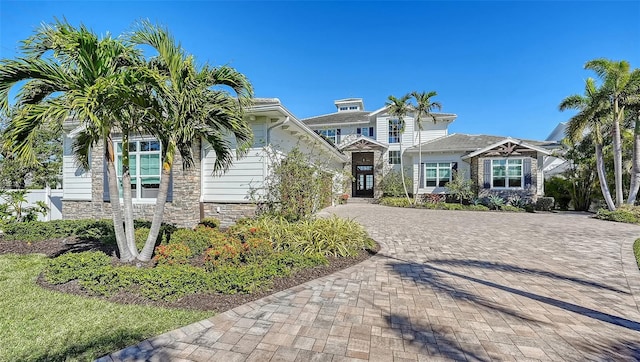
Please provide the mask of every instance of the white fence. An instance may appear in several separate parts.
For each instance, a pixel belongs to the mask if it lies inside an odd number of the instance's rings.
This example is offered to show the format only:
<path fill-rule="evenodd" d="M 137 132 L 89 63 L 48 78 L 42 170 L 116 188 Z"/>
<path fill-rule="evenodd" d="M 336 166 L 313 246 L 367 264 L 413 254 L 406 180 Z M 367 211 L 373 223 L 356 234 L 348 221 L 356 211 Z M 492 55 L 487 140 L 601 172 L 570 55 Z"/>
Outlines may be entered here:
<path fill-rule="evenodd" d="M 62 218 L 62 203 L 63 189 L 48 189 L 39 189 L 29 190 L 26 195 L 27 203 L 23 204 L 23 207 L 35 206 L 37 201 L 42 201 L 48 206 L 49 210 L 46 216 L 39 215 L 37 220 L 44 221 L 58 220 Z M 0 203 L 5 202 L 0 198 Z M 6 190 L 9 191 L 18 191 L 16 190 Z"/>

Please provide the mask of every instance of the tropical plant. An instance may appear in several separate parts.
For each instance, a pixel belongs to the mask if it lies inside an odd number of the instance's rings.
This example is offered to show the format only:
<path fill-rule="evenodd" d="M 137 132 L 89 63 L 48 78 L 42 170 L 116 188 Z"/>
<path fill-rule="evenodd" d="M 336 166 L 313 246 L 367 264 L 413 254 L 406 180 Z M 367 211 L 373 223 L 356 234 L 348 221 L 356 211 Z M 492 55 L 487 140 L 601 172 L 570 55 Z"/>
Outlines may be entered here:
<path fill-rule="evenodd" d="M 489 195 L 487 198 L 487 203 L 489 208 L 493 210 L 499 210 L 506 204 L 505 200 L 501 197 L 497 195 Z"/>
<path fill-rule="evenodd" d="M 388 98 L 388 102 L 386 102 L 387 111 L 390 116 L 389 122 L 390 128 L 394 128 L 398 130 L 399 140 L 400 166 L 403 184 L 404 192 L 407 199 L 410 200 L 404 175 L 402 140 L 406 125 L 404 119 L 411 110 L 411 106 L 409 103 L 410 95 L 406 94 L 400 98 L 390 95 Z"/>
<path fill-rule="evenodd" d="M 418 131 L 418 146 L 419 150 L 418 159 L 418 163 L 419 167 L 422 167 L 422 139 L 421 139 L 423 128 L 422 122 L 424 117 L 425 119 L 432 118 L 434 125 L 436 122 L 436 118 L 431 112 L 434 110 L 441 110 L 442 106 L 439 102 L 431 101 L 431 98 L 437 96 L 436 91 L 424 92 L 420 92 L 414 91 L 410 93 L 416 103 L 413 107 L 415 114 L 415 121 Z M 421 186 L 417 185 L 414 196 L 414 204 L 417 203 L 418 197 L 417 189 Z"/>
<path fill-rule="evenodd" d="M 193 57 L 187 54 L 166 29 L 144 21 L 139 23 L 129 37 L 129 41 L 133 44 L 152 47 L 158 54 L 147 62 L 147 66 L 153 73 L 155 80 L 150 86 L 157 99 L 153 104 L 157 107 L 145 129 L 159 139 L 162 145 L 162 173 L 151 227 L 146 244 L 138 258 L 143 261 L 151 259 L 155 241 L 159 232 L 169 188 L 170 173 L 177 153 L 181 155 L 183 168 L 190 168 L 194 163 L 193 147 L 202 139 L 208 142 L 216 156 L 213 172 L 224 172 L 230 167 L 235 156 L 239 157 L 246 153 L 252 142 L 253 136 L 252 130 L 244 118 L 246 108 L 251 105 L 253 94 L 252 86 L 244 75 L 229 66 L 213 67 L 206 65 L 198 68 Z M 235 138 L 236 152 L 228 134 Z"/>
<path fill-rule="evenodd" d="M 380 180 L 379 184 L 384 196 L 399 197 L 403 196 L 404 192 L 404 185 L 408 185 L 412 183 L 412 179 L 404 173 L 400 171 L 393 168 L 389 168 L 383 174 Z"/>
<path fill-rule="evenodd" d="M 619 207 L 624 201 L 623 186 L 622 142 L 621 137 L 620 124 L 623 119 L 628 97 L 637 91 L 636 83 L 640 82 L 640 70 L 630 71 L 630 64 L 626 61 L 614 61 L 602 58 L 588 61 L 585 65 L 585 69 L 591 70 L 595 72 L 601 80 L 602 84 L 598 91 L 600 99 L 606 99 L 611 107 L 612 130 L 614 161 L 615 193 L 616 197 L 615 206 Z M 631 190 L 636 190 L 640 187 L 638 183 L 640 180 L 640 161 L 634 163 L 634 174 L 632 178 Z M 636 148 L 640 154 L 640 135 L 639 133 Z M 638 191 L 634 195 L 630 195 L 629 201 L 634 202 Z"/>
<path fill-rule="evenodd" d="M 462 171 L 455 171 L 453 175 L 453 179 L 445 185 L 451 195 L 458 199 L 459 203 L 462 204 L 463 200 L 467 200 L 471 198 L 474 194 L 473 186 L 473 182 L 471 179 L 467 179 Z"/>
<path fill-rule="evenodd" d="M 575 109 L 579 112 L 569 120 L 566 131 L 567 136 L 570 141 L 576 142 L 582 139 L 587 130 L 591 133 L 596 155 L 596 168 L 601 189 L 602 194 L 609 209 L 613 211 L 616 207 L 610 193 L 607 181 L 604 163 L 602 130 L 604 119 L 607 114 L 607 100 L 603 98 L 602 94 L 598 92 L 594 79 L 588 77 L 585 83 L 585 95 L 572 95 L 566 98 L 560 103 L 559 108 L 562 111 L 570 109 Z"/>
<path fill-rule="evenodd" d="M 23 42 L 22 48 L 23 54 L 20 58 L 0 60 L 0 108 L 6 112 L 9 107 L 9 91 L 16 85 L 20 86 L 16 101 L 16 110 L 7 128 L 5 143 L 16 157 L 27 163 L 35 163 L 35 141 L 40 130 L 60 128 L 67 119 L 76 120 L 82 129 L 73 146 L 73 150 L 79 163 L 88 169 L 90 148 L 100 142 L 104 145 L 104 157 L 107 167 L 114 224 L 119 253 L 122 260 L 134 259 L 136 252 L 132 229 L 130 238 L 126 238 L 120 204 L 113 146 L 112 131 L 116 129 L 124 130 L 132 128 L 131 122 L 138 119 L 138 115 L 127 112 L 138 95 L 132 94 L 145 77 L 145 69 L 136 66 L 140 55 L 135 49 L 108 35 L 101 39 L 83 25 L 77 28 L 58 20 L 53 25 L 44 25 L 32 36 Z"/>

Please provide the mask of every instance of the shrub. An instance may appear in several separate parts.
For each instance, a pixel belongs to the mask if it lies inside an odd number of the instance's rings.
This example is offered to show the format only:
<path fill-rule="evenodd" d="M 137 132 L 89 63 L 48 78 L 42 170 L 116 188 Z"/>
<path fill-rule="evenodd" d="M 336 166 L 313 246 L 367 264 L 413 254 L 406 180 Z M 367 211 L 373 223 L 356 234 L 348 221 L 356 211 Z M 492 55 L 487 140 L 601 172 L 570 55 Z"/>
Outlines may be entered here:
<path fill-rule="evenodd" d="M 242 246 L 241 261 L 246 262 L 255 262 L 263 259 L 270 256 L 273 252 L 273 248 L 271 242 L 267 239 L 256 237 L 250 237 L 245 240 L 241 245 Z"/>
<path fill-rule="evenodd" d="M 634 242 L 633 246 L 633 250 L 639 270 L 640 268 L 640 239 L 638 239 Z"/>
<path fill-rule="evenodd" d="M 390 169 L 385 172 L 380 180 L 380 187 L 385 197 L 392 197 L 392 198 L 405 196 L 404 188 L 402 178 L 403 178 L 401 170 Z M 412 190 L 412 179 L 409 175 L 409 170 L 405 170 L 404 175 L 405 182 L 408 190 Z"/>
<path fill-rule="evenodd" d="M 525 210 L 518 207 L 507 204 L 505 205 L 503 205 L 502 208 L 503 211 L 516 212 L 524 212 Z"/>
<path fill-rule="evenodd" d="M 409 200 L 405 197 L 385 197 L 380 200 L 380 204 L 382 205 L 396 207 L 410 207 L 411 205 Z"/>
<path fill-rule="evenodd" d="M 206 217 L 201 220 L 199 224 L 200 225 L 211 228 L 217 228 L 219 227 L 221 223 L 219 219 L 211 217 Z"/>
<path fill-rule="evenodd" d="M 72 280 L 86 278 L 92 275 L 96 269 L 110 265 L 112 258 L 102 252 L 81 252 L 79 253 L 66 253 L 50 260 L 44 274 L 47 281 L 52 284 L 60 284 L 68 282 Z"/>
<path fill-rule="evenodd" d="M 552 197 L 542 197 L 537 200 L 536 205 L 536 210 L 543 211 L 551 211 L 553 207 L 554 203 L 554 198 Z"/>
<path fill-rule="evenodd" d="M 137 275 L 139 268 L 128 266 L 123 266 L 115 267 L 110 265 L 91 270 L 93 271 L 85 275 L 79 281 L 80 285 L 87 290 L 101 295 L 108 296 L 116 293 L 121 290 L 129 288 L 136 280 Z"/>
<path fill-rule="evenodd" d="M 546 196 L 553 197 L 555 201 L 555 206 L 563 210 L 567 210 L 571 201 L 571 195 L 573 191 L 573 185 L 571 181 L 564 178 L 557 176 L 555 176 L 550 179 L 545 181 L 544 188 Z"/>
<path fill-rule="evenodd" d="M 243 249 L 239 240 L 232 238 L 228 238 L 225 244 L 213 246 L 205 251 L 204 256 L 205 267 L 209 270 L 213 270 L 224 265 L 237 265 L 240 261 L 241 253 Z"/>
<path fill-rule="evenodd" d="M 455 171 L 453 175 L 453 179 L 445 185 L 449 191 L 450 194 L 459 201 L 461 205 L 464 200 L 470 199 L 474 194 L 473 188 L 474 184 L 472 180 L 465 178 L 463 171 Z"/>
<path fill-rule="evenodd" d="M 187 229 L 178 229 L 172 233 L 169 241 L 169 245 L 174 244 L 182 244 L 189 247 L 193 255 L 200 255 L 207 249 L 212 246 L 212 243 L 220 237 L 225 237 L 219 230 L 202 226 L 198 226 L 195 230 Z"/>
<path fill-rule="evenodd" d="M 152 300 L 162 300 L 171 301 L 176 300 L 186 295 L 196 293 L 209 291 L 212 285 L 211 277 L 203 269 L 188 265 L 181 265 L 167 266 L 163 265 L 155 268 L 145 269 L 141 269 L 138 273 L 135 281 L 140 287 L 140 293 L 144 296 Z"/>
<path fill-rule="evenodd" d="M 640 222 L 640 207 L 627 205 L 623 205 L 615 210 L 611 211 L 604 209 L 599 209 L 596 215 L 596 218 L 604 220 L 636 224 Z"/>
<path fill-rule="evenodd" d="M 254 292 L 271 284 L 273 278 L 276 274 L 277 270 L 272 268 L 266 268 L 261 265 L 252 264 L 238 267 L 226 265 L 220 267 L 211 272 L 211 291 L 227 294 L 232 294 L 241 293 L 245 294 Z"/>
<path fill-rule="evenodd" d="M 167 264 L 171 265 L 178 264 L 187 264 L 189 260 L 193 255 L 193 253 L 190 248 L 186 244 L 182 243 L 170 243 L 172 244 L 158 246 L 155 250 L 155 255 L 153 259 L 156 263 L 160 265 Z"/>
<path fill-rule="evenodd" d="M 505 201 L 502 197 L 495 195 L 491 195 L 487 197 L 487 203 L 489 208 L 493 210 L 500 210 L 505 205 Z"/>
<path fill-rule="evenodd" d="M 435 204 L 440 203 L 444 203 L 446 200 L 446 195 L 444 194 L 426 194 L 422 195 L 422 202 L 425 203 Z"/>
<path fill-rule="evenodd" d="M 489 209 L 488 207 L 484 205 L 479 204 L 477 205 L 469 205 L 465 208 L 468 210 L 473 211 L 488 211 Z"/>
<path fill-rule="evenodd" d="M 443 203 L 442 205 L 443 209 L 448 210 L 463 210 L 464 208 L 465 207 L 461 204 L 457 203 Z"/>

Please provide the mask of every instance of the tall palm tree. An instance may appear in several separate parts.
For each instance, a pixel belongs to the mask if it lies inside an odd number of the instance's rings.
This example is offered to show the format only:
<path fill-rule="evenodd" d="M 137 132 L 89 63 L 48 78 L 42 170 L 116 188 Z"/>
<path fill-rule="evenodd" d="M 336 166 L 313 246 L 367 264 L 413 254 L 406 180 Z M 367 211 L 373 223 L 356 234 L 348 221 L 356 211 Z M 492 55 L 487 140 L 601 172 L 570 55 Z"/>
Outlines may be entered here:
<path fill-rule="evenodd" d="M 405 123 L 404 118 L 411 110 L 411 106 L 409 103 L 410 95 L 406 94 L 400 98 L 390 95 L 386 104 L 388 114 L 392 117 L 389 121 L 391 127 L 397 127 L 399 138 L 399 146 L 401 175 L 403 186 L 407 200 L 411 203 L 408 193 L 404 172 L 403 158 L 402 143 L 402 139 L 406 124 Z M 397 121 L 397 125 L 393 123 Z"/>
<path fill-rule="evenodd" d="M 157 51 L 157 55 L 148 62 L 148 67 L 154 71 L 157 80 L 153 85 L 153 93 L 159 100 L 155 103 L 160 107 L 148 124 L 147 131 L 157 137 L 162 145 L 162 167 L 160 184 L 152 224 L 145 245 L 137 259 L 145 261 L 151 258 L 162 221 L 166 201 L 168 194 L 170 174 L 177 152 L 182 156 L 184 169 L 192 166 L 194 161 L 193 148 L 200 140 L 205 140 L 210 144 L 216 155 L 214 172 L 225 172 L 233 162 L 233 145 L 228 136 L 234 137 L 236 141 L 236 153 L 238 157 L 244 154 L 251 145 L 253 138 L 252 130 L 244 118 L 245 109 L 251 105 L 253 94 L 252 86 L 244 75 L 227 66 L 216 67 L 204 66 L 198 69 L 192 56 L 188 56 L 167 30 L 142 21 L 130 35 L 129 39 L 133 44 L 150 46 Z"/>
<path fill-rule="evenodd" d="M 418 164 L 419 168 L 419 175 L 422 171 L 422 152 L 421 154 L 422 146 L 421 136 L 423 129 L 422 118 L 431 118 L 435 125 L 436 121 L 436 118 L 431 112 L 435 110 L 441 110 L 442 106 L 439 102 L 435 101 L 431 102 L 431 98 L 437 96 L 437 92 L 433 91 L 427 92 L 422 92 L 412 91 L 411 96 L 417 102 L 414 108 L 416 128 L 418 129 L 419 156 L 419 160 Z M 414 203 L 417 203 L 419 185 L 415 186 Z"/>
<path fill-rule="evenodd" d="M 627 203 L 631 205 L 635 204 L 640 187 L 640 69 L 636 69 L 632 71 L 627 89 L 628 91 L 624 101 L 627 103 L 627 109 L 632 113 L 628 116 L 632 121 L 634 132 L 634 139 L 631 182 L 630 185 L 629 195 Z"/>
<path fill-rule="evenodd" d="M 620 124 L 624 116 L 625 103 L 624 99 L 627 93 L 631 78 L 630 69 L 630 64 L 626 61 L 614 61 L 602 58 L 588 61 L 585 65 L 585 69 L 593 70 L 602 81 L 602 85 L 599 90 L 605 96 L 609 99 L 612 107 L 612 131 L 614 158 L 615 191 L 616 197 L 615 203 L 616 207 L 621 206 L 624 198 L 623 194 L 622 147 Z"/>
<path fill-rule="evenodd" d="M 603 196 L 607 205 L 610 210 L 615 210 L 616 207 L 611 196 L 608 186 L 604 164 L 603 147 L 602 128 L 604 120 L 609 112 L 609 107 L 606 100 L 598 89 L 593 78 L 587 78 L 585 86 L 585 91 L 584 95 L 572 95 L 564 99 L 559 106 L 559 111 L 564 111 L 570 109 L 575 109 L 579 112 L 571 118 L 568 123 L 566 133 L 567 137 L 574 142 L 581 140 L 586 130 L 592 132 L 595 149 L 596 157 L 596 167 L 600 185 Z"/>
<path fill-rule="evenodd" d="M 129 65 L 134 63 L 139 55 L 134 49 L 109 36 L 100 39 L 84 26 L 76 28 L 65 22 L 57 21 L 52 25 L 45 25 L 23 43 L 24 57 L 0 61 L 0 107 L 5 110 L 9 107 L 9 91 L 20 83 L 16 104 L 18 110 L 8 125 L 7 140 L 15 155 L 29 162 L 35 162 L 33 153 L 35 137 L 41 127 L 60 127 L 68 119 L 78 120 L 84 129 L 73 145 L 74 153 L 79 163 L 88 168 L 90 148 L 100 142 L 104 143 L 104 156 L 107 167 L 116 240 L 121 259 L 126 261 L 134 259 L 131 246 L 132 240 L 128 241 L 125 234 L 118 192 L 112 134 L 113 129 L 121 129 L 126 120 L 120 119 L 117 111 L 128 101 L 130 88 L 137 83 L 136 75 L 128 72 Z"/>

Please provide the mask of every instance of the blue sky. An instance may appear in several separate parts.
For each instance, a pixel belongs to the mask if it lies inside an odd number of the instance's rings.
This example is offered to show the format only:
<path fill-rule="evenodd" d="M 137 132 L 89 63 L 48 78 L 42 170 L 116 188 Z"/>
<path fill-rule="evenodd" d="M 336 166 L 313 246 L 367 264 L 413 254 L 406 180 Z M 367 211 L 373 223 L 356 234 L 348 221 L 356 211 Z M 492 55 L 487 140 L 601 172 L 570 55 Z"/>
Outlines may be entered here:
<path fill-rule="evenodd" d="M 411 91 L 437 91 L 444 112 L 458 113 L 458 119 L 450 126 L 450 132 L 491 134 L 543 140 L 559 122 L 567 120 L 572 113 L 560 113 L 556 107 L 565 96 L 583 91 L 584 79 L 594 75 L 583 69 L 584 62 L 595 58 L 626 59 L 634 69 L 640 67 L 640 1 L 579 2 L 575 1 L 541 2 L 502 1 L 498 2 L 321 2 L 113 1 L 61 1 L 49 2 L 0 0 L 0 58 L 16 57 L 19 41 L 29 36 L 41 23 L 64 17 L 73 24 L 83 23 L 98 33 L 122 34 L 135 20 L 145 18 L 168 27 L 185 48 L 199 60 L 213 65 L 228 64 L 247 75 L 253 84 L 258 97 L 276 97 L 299 118 L 334 112 L 334 99 L 362 96 L 367 110 L 380 109 L 390 94 L 398 96 Z"/>

